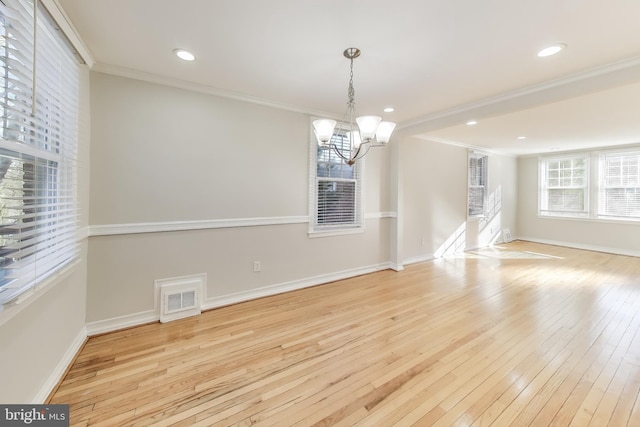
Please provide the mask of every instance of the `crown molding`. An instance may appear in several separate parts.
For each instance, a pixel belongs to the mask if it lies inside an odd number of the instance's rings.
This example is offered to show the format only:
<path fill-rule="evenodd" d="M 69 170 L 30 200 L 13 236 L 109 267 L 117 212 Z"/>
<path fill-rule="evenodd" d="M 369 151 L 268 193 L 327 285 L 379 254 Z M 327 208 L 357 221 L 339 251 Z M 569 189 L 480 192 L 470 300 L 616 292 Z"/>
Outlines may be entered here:
<path fill-rule="evenodd" d="M 336 114 L 315 110 L 302 108 L 292 105 L 278 102 L 263 98 L 255 97 L 247 94 L 225 90 L 207 85 L 136 70 L 97 62 L 93 66 L 92 71 L 115 76 L 166 86 L 177 88 L 199 93 L 221 97 L 297 113 L 313 116 L 335 118 Z"/>
<path fill-rule="evenodd" d="M 89 49 L 82 40 L 78 32 L 62 7 L 57 0 L 41 0 L 42 3 L 78 54 L 88 67 L 91 68 L 95 65 L 95 60 Z"/>
<path fill-rule="evenodd" d="M 502 114 L 519 106 L 521 110 L 545 103 L 552 102 L 638 81 L 638 72 L 640 68 L 640 55 L 593 68 L 563 77 L 532 85 L 448 109 L 435 112 L 414 120 L 406 121 L 398 125 L 397 129 L 405 134 L 413 135 L 457 124 L 468 117 L 469 113 L 481 110 L 486 110 L 486 114 L 474 114 L 474 117 L 482 118 Z M 588 83 L 589 91 L 583 86 Z"/>
<path fill-rule="evenodd" d="M 497 156 L 513 158 L 517 158 L 520 156 L 509 153 L 504 152 L 500 150 L 492 149 L 480 146 L 475 146 L 470 144 L 466 144 L 458 142 L 459 141 L 450 140 L 433 136 L 423 136 L 417 135 L 413 137 L 415 138 L 427 141 L 459 147 Z"/>

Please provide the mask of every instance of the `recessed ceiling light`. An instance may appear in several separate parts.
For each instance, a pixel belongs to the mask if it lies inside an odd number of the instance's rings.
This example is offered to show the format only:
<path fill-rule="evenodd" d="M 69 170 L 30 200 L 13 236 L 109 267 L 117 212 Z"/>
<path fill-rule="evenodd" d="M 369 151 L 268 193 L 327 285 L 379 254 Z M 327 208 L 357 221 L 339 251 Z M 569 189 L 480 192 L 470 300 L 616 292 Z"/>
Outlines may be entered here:
<path fill-rule="evenodd" d="M 567 45 L 562 43 L 560 43 L 550 46 L 549 46 L 539 51 L 537 55 L 539 57 L 545 57 L 557 54 L 558 53 L 567 47 Z"/>
<path fill-rule="evenodd" d="M 195 56 L 190 52 L 183 49 L 174 49 L 173 53 L 181 59 L 187 61 L 191 61 L 195 60 Z"/>
<path fill-rule="evenodd" d="M 526 138 L 526 136 L 518 136 L 517 139 L 520 140 L 525 140 Z"/>
<path fill-rule="evenodd" d="M 392 107 L 385 107 L 383 111 L 387 113 L 389 113 L 394 112 L 394 108 Z"/>
<path fill-rule="evenodd" d="M 476 125 L 478 122 L 475 120 L 471 120 L 466 122 L 466 125 L 471 126 Z"/>

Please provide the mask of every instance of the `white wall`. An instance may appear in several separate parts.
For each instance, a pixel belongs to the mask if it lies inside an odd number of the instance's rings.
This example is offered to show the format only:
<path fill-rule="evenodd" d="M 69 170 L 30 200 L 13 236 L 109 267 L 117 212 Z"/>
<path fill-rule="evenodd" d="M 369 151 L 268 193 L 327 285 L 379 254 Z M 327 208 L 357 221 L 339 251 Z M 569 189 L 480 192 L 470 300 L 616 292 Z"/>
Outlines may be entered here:
<path fill-rule="evenodd" d="M 45 287 L 20 306 L 10 308 L 0 314 L 0 403 L 42 403 L 54 388 L 85 339 L 87 247 L 86 239 L 82 239 L 79 261 L 72 267 L 65 270 L 64 274 Z M 80 225 L 85 231 L 88 223 L 89 187 L 89 75 L 88 69 L 81 73 L 81 111 L 79 135 L 79 160 L 78 167 L 79 181 Z"/>
<path fill-rule="evenodd" d="M 538 157 L 520 157 L 518 163 L 518 193 L 520 194 L 518 208 L 518 237 L 527 240 L 602 251 L 636 256 L 640 256 L 640 228 L 636 223 L 609 221 L 563 219 L 543 217 L 538 217 Z"/>
<path fill-rule="evenodd" d="M 488 188 L 493 209 L 490 218 L 482 220 L 467 220 L 467 171 L 468 148 L 404 136 L 398 149 L 398 195 L 399 199 L 398 220 L 401 224 L 400 252 L 403 263 L 415 262 L 486 245 L 496 239 L 501 240 L 500 233 L 504 227 L 515 229 L 516 207 L 516 158 L 489 155 Z"/>
<path fill-rule="evenodd" d="M 271 291 L 306 285 L 380 268 L 389 260 L 389 219 L 380 214 L 389 210 L 389 188 L 388 155 L 384 149 L 373 150 L 366 156 L 365 211 L 369 218 L 365 232 L 346 236 L 311 238 L 307 235 L 310 119 L 308 115 L 126 78 L 93 72 L 91 76 L 92 125 L 91 182 L 91 225 L 94 235 L 90 238 L 87 316 L 88 322 L 114 322 L 111 326 L 150 317 L 154 309 L 153 280 L 207 273 L 207 305 L 211 306 L 235 299 L 245 299 Z M 176 222 L 192 224 L 204 220 L 214 229 L 171 231 Z M 137 234 L 133 229 L 140 224 L 165 225 L 165 232 Z M 259 219 L 260 226 L 243 226 L 246 219 Z M 253 263 L 261 260 L 262 272 L 253 273 Z"/>

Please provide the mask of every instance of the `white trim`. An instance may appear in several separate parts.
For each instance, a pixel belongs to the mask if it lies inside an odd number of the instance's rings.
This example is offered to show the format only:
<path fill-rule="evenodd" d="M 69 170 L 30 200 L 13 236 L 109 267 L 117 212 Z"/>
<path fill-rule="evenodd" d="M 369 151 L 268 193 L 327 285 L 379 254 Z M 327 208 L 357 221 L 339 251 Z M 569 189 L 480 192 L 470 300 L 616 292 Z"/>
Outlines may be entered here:
<path fill-rule="evenodd" d="M 114 318 L 87 323 L 86 328 L 88 336 L 93 336 L 122 329 L 159 321 L 161 316 L 154 310 L 147 311 L 121 316 Z"/>
<path fill-rule="evenodd" d="M 332 282 L 379 271 L 393 268 L 390 262 L 347 270 L 279 284 L 267 286 L 251 290 L 205 299 L 202 304 L 202 311 L 215 308 L 291 291 Z M 120 317 L 87 323 L 86 329 L 88 337 L 100 334 L 159 321 L 161 316 L 154 309 Z"/>
<path fill-rule="evenodd" d="M 89 227 L 87 226 L 83 226 L 78 229 L 77 238 L 77 242 L 80 242 L 86 239 L 88 239 L 89 235 Z"/>
<path fill-rule="evenodd" d="M 594 245 L 552 240 L 523 236 L 518 236 L 512 240 L 519 240 L 551 245 L 566 247 L 570 248 L 579 249 L 625 256 L 640 257 L 640 251 L 636 250 L 630 250 Z"/>
<path fill-rule="evenodd" d="M 41 297 L 61 282 L 66 279 L 74 272 L 80 261 L 80 256 L 76 256 L 70 263 L 61 269 L 53 273 L 44 280 L 21 294 L 10 304 L 4 307 L 4 309 L 0 309 L 0 327 Z"/>
<path fill-rule="evenodd" d="M 413 136 L 415 138 L 426 141 L 429 141 L 442 144 L 454 146 L 485 153 L 485 154 L 510 158 L 517 158 L 521 156 L 517 154 L 506 153 L 498 149 L 492 149 L 485 147 L 468 144 L 463 143 L 443 138 L 437 137 L 430 135 L 426 136 L 422 136 L 418 134 Z M 535 154 L 536 157 L 540 154 Z"/>
<path fill-rule="evenodd" d="M 206 310 L 251 300 L 315 286 L 346 279 L 391 268 L 390 262 L 381 264 L 353 269 L 317 276 L 311 278 L 282 283 L 251 290 L 208 299 L 203 304 L 202 309 Z"/>
<path fill-rule="evenodd" d="M 83 227 L 79 233 L 79 240 L 89 237 L 132 234 L 166 232 L 212 229 L 280 225 L 303 224 L 309 223 L 309 216 L 289 216 L 284 217 L 243 218 L 237 219 L 205 220 L 181 221 L 117 224 L 94 225 L 87 227 Z M 365 220 L 371 220 L 387 218 L 397 218 L 397 212 L 374 212 L 365 214 Z M 334 230 L 338 234 L 348 234 L 343 230 Z M 353 232 L 362 232 L 362 230 L 356 230 Z M 327 233 L 319 232 L 326 235 Z"/>
<path fill-rule="evenodd" d="M 365 220 L 374 219 L 393 218 L 397 218 L 397 212 L 393 212 L 389 211 L 390 212 L 381 212 L 365 213 Z"/>
<path fill-rule="evenodd" d="M 363 233 L 366 229 L 365 223 L 363 225 L 356 227 L 347 227 L 341 228 L 337 227 L 329 227 L 326 229 L 318 228 L 314 229 L 309 226 L 308 234 L 309 238 L 315 238 L 330 237 L 353 234 Z M 388 218 L 397 218 L 397 212 L 375 212 L 373 213 L 366 213 L 364 216 L 364 220 L 378 220 Z"/>
<path fill-rule="evenodd" d="M 403 261 L 402 265 L 408 265 L 427 261 L 431 261 L 435 259 L 435 256 L 432 254 L 423 254 L 425 255 L 420 255 L 413 257 L 408 258 L 404 260 Z"/>
<path fill-rule="evenodd" d="M 461 114 L 477 109 L 502 103 L 527 96 L 552 90 L 561 87 L 577 83 L 587 79 L 604 76 L 614 72 L 626 70 L 640 65 L 640 56 L 636 56 L 576 73 L 572 75 L 533 85 L 508 92 L 444 110 L 410 121 L 399 124 L 397 130 L 405 130 L 412 127 L 424 124 L 428 122 Z"/>
<path fill-rule="evenodd" d="M 391 263 L 389 268 L 397 272 L 404 270 L 404 266 L 401 264 Z"/>
<path fill-rule="evenodd" d="M 325 230 L 321 229 L 309 230 L 308 233 L 309 238 L 314 238 L 331 237 L 345 235 L 365 233 L 366 228 L 363 224 L 363 226 L 354 227 L 348 228 L 349 227 L 341 228 L 329 228 Z"/>
<path fill-rule="evenodd" d="M 283 110 L 315 116 L 324 117 L 335 117 L 335 114 L 316 110 L 311 110 L 288 104 L 280 103 L 267 99 L 256 97 L 241 93 L 226 90 L 207 85 L 154 74 L 136 70 L 97 62 L 93 65 L 93 71 L 116 76 L 187 90 L 194 92 L 223 97 L 254 104 L 261 105 Z"/>
<path fill-rule="evenodd" d="M 308 223 L 309 219 L 307 216 L 291 216 L 289 217 L 276 217 L 254 218 L 210 220 L 177 221 L 165 222 L 140 223 L 124 224 L 92 225 L 89 229 L 89 237 L 99 236 L 163 232 L 181 231 L 211 229 L 277 225 Z"/>
<path fill-rule="evenodd" d="M 60 5 L 58 0 L 41 0 L 42 3 L 78 54 L 87 65 L 90 68 L 94 66 L 95 61 L 90 51 L 83 41 L 62 7 Z"/>
<path fill-rule="evenodd" d="M 620 219 L 614 218 L 607 218 L 599 216 L 598 217 L 580 216 L 573 216 L 565 215 L 567 216 L 551 215 L 542 215 L 538 214 L 537 219 L 548 220 L 575 221 L 582 222 L 588 222 L 610 224 L 639 226 L 640 219 L 634 220 L 635 219 L 621 218 Z"/>
<path fill-rule="evenodd" d="M 88 338 L 86 327 L 82 327 L 76 337 L 70 345 L 65 353 L 38 392 L 32 400 L 32 404 L 44 404 L 47 398 L 51 393 L 63 377 L 76 356 Z"/>

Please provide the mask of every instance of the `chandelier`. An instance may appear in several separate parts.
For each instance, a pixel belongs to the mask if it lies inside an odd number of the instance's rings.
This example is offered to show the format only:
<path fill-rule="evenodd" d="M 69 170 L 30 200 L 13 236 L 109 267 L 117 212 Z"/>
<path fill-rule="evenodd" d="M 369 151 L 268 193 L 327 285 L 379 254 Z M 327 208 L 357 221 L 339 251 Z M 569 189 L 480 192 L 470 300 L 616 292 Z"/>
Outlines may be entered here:
<path fill-rule="evenodd" d="M 383 146 L 388 143 L 396 124 L 388 121 L 382 121 L 381 117 L 371 115 L 356 117 L 355 104 L 355 94 L 353 84 L 353 65 L 354 59 L 360 56 L 361 52 L 358 48 L 348 48 L 342 53 L 350 62 L 350 77 L 348 91 L 347 109 L 344 120 L 346 129 L 339 125 L 336 131 L 337 121 L 330 119 L 320 119 L 313 122 L 314 131 L 320 148 L 328 150 L 333 149 L 340 158 L 349 165 L 353 165 L 356 161 L 364 156 L 372 146 Z M 338 145 L 335 141 L 341 141 L 344 137 L 348 138 L 348 145 L 342 144 Z"/>

